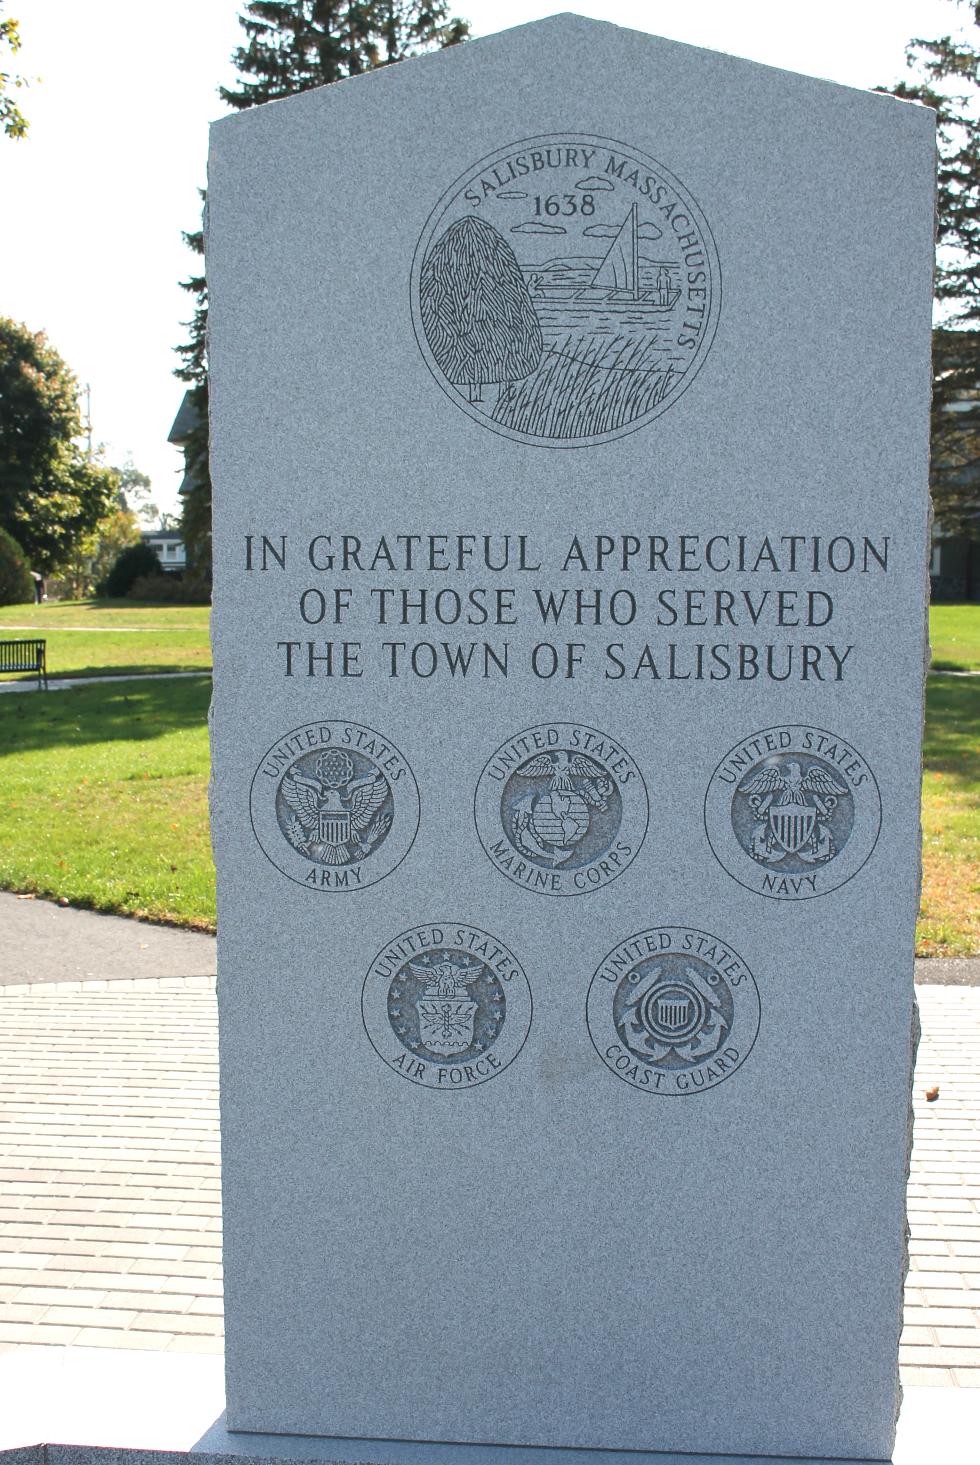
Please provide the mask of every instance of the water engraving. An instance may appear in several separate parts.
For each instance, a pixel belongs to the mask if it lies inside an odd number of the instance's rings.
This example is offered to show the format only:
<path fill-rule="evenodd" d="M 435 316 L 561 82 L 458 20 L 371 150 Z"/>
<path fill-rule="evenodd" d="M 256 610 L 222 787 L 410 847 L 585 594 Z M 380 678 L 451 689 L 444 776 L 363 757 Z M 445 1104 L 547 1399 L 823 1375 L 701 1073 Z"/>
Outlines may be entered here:
<path fill-rule="evenodd" d="M 533 892 L 555 896 L 574 896 L 603 888 L 624 871 L 635 858 L 645 836 L 649 814 L 647 788 L 635 762 L 618 741 L 595 729 L 576 723 L 546 723 L 525 730 L 504 742 L 488 760 L 478 782 L 473 805 L 478 834 L 487 857 L 507 878 Z"/>
<path fill-rule="evenodd" d="M 390 873 L 401 862 L 414 840 L 419 820 L 419 793 L 409 765 L 391 741 L 375 731 L 352 722 L 332 720 L 310 723 L 279 738 L 264 756 L 251 782 L 250 815 L 255 836 L 267 857 L 284 875 L 308 888 L 333 892 L 365 889 Z"/>
<path fill-rule="evenodd" d="M 594 1047 L 610 1071 L 635 1089 L 664 1096 L 686 1096 L 717 1087 L 741 1067 L 755 1043 L 760 1023 L 760 1000 L 754 976 L 732 947 L 707 933 L 689 927 L 659 927 L 633 935 L 610 952 L 594 973 L 587 999 L 587 1022 Z"/>
<path fill-rule="evenodd" d="M 530 1027 L 532 1008 L 530 990 L 523 968 L 504 943 L 471 925 L 448 922 L 413 928 L 386 945 L 373 962 L 362 987 L 362 1016 L 365 1029 L 375 1051 L 392 1070 L 419 1086 L 453 1092 L 471 1089 L 499 1075 L 520 1052 Z"/>
<path fill-rule="evenodd" d="M 629 144 L 583 134 L 558 134 L 521 141 L 492 154 L 457 179 L 436 206 L 419 241 L 413 266 L 412 305 L 416 336 L 427 363 L 445 392 L 483 426 L 526 443 L 576 448 L 607 441 L 640 428 L 671 406 L 692 381 L 709 351 L 720 312 L 721 276 L 716 247 L 703 212 L 686 188 L 661 164 Z"/>
<path fill-rule="evenodd" d="M 770 728 L 743 740 L 726 754 L 712 776 L 705 799 L 704 820 L 709 842 L 720 863 L 737 881 L 760 894 L 783 900 L 805 899 L 831 892 L 853 877 L 869 858 L 877 839 L 881 818 L 880 794 L 873 774 L 865 759 L 837 733 L 805 725 Z"/>

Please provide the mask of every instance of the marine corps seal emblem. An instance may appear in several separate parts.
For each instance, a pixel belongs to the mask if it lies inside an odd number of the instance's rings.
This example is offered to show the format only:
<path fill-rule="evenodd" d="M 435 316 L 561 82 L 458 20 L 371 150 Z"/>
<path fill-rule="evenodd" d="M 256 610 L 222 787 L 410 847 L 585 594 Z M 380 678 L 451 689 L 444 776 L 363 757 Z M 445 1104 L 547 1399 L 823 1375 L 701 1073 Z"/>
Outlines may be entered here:
<path fill-rule="evenodd" d="M 520 963 L 502 942 L 473 926 L 452 922 L 441 922 L 406 931 L 385 946 L 372 964 L 362 988 L 362 1015 L 366 1033 L 379 1056 L 390 1068 L 418 1086 L 453 1092 L 473 1088 L 499 1075 L 521 1050 L 530 1027 L 532 1008 L 529 984 Z"/>
<path fill-rule="evenodd" d="M 475 798 L 475 817 L 479 838 L 489 859 L 501 873 L 528 890 L 554 896 L 572 896 L 600 889 L 624 871 L 634 859 L 645 837 L 649 812 L 646 786 L 636 764 L 617 739 L 579 723 L 550 723 L 532 727 L 506 740 L 488 760 L 478 782 Z"/>
<path fill-rule="evenodd" d="M 719 862 L 741 884 L 758 893 L 781 900 L 805 899 L 831 892 L 850 880 L 868 860 L 877 840 L 881 818 L 880 793 L 869 764 L 848 742 L 827 730 L 805 725 L 772 727 L 743 740 L 726 754 L 711 777 L 705 801 L 704 820 L 708 839 Z"/>
<path fill-rule="evenodd" d="M 587 998 L 587 1021 L 592 1042 L 606 1066 L 623 1081 L 644 1092 L 667 1096 L 685 1096 L 717 1087 L 743 1064 L 756 1041 L 760 1020 L 759 993 L 750 970 L 728 944 L 694 928 L 670 926 L 646 930 L 620 943 L 600 964 L 593 977 Z"/>
<path fill-rule="evenodd" d="M 528 444 L 569 448 L 606 442 L 641 427 L 668 409 L 691 384 L 711 347 L 720 311 L 721 281 L 717 250 L 703 212 L 686 187 L 663 165 L 631 145 L 591 135 L 564 133 L 527 139 L 499 149 L 470 168 L 445 191 L 425 226 L 414 257 L 411 289 L 413 320 L 419 347 L 437 383 L 461 409 L 490 430 Z"/>
<path fill-rule="evenodd" d="M 285 875 L 308 888 L 333 892 L 364 889 L 386 876 L 401 862 L 414 840 L 419 820 L 419 794 L 410 766 L 391 741 L 375 731 L 352 722 L 334 720 L 311 723 L 280 738 L 266 753 L 251 782 L 250 813 L 253 830 L 266 856 Z"/>

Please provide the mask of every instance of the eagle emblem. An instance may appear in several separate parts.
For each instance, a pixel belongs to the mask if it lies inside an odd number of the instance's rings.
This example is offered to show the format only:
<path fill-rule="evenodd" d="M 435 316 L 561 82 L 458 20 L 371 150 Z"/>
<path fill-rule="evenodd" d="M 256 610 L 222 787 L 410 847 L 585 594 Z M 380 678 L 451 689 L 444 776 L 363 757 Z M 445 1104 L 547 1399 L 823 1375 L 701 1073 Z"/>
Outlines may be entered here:
<path fill-rule="evenodd" d="M 518 800 L 512 814 L 510 831 L 514 844 L 524 853 L 538 861 L 554 867 L 570 859 L 591 828 L 591 809 L 607 811 L 613 784 L 600 765 L 584 755 L 561 749 L 535 755 L 516 770 L 518 777 L 530 780 L 547 780 L 547 789 L 534 788 Z"/>
<path fill-rule="evenodd" d="M 423 984 L 423 992 L 415 1002 L 421 1043 L 430 1050 L 446 1057 L 466 1051 L 474 1042 L 474 1021 L 479 1004 L 471 998 L 467 989 L 484 971 L 482 964 L 464 957 L 460 960 L 453 960 L 448 953 L 436 962 L 424 957 L 421 963 L 408 963 L 406 971 Z"/>
<path fill-rule="evenodd" d="M 823 863 L 833 858 L 839 851 L 830 824 L 831 817 L 841 798 L 850 797 L 848 789 L 836 779 L 825 765 L 814 762 L 806 770 L 800 761 L 789 761 L 784 764 L 773 763 L 753 771 L 738 789 L 752 810 L 756 825 L 747 852 L 760 863 L 776 864 L 793 856 L 807 864 Z"/>
<path fill-rule="evenodd" d="M 285 806 L 280 819 L 283 833 L 297 851 L 328 866 L 346 865 L 364 858 L 385 839 L 392 825 L 391 788 L 383 773 L 368 760 L 370 771 L 358 777 L 353 758 L 346 751 L 331 749 L 318 755 L 312 774 L 296 763 L 282 779 L 281 793 Z"/>

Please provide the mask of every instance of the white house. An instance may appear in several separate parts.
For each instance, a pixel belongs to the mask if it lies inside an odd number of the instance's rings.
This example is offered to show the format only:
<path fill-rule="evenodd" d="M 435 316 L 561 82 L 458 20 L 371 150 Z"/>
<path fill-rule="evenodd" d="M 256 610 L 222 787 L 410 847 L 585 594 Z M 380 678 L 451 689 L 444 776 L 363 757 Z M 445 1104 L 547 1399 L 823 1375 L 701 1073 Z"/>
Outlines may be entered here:
<path fill-rule="evenodd" d="M 186 551 L 180 532 L 176 530 L 161 530 L 144 531 L 141 536 L 143 542 L 151 547 L 156 554 L 162 569 L 169 572 L 183 572 L 186 567 Z"/>

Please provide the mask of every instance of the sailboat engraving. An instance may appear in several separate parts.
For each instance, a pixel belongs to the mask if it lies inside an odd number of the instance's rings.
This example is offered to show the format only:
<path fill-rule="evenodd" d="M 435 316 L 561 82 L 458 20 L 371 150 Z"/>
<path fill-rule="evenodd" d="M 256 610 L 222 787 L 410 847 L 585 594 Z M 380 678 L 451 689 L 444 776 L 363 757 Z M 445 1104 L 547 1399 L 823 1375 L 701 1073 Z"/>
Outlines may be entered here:
<path fill-rule="evenodd" d="M 580 310 L 584 306 L 596 306 L 606 310 L 618 310 L 645 315 L 669 312 L 680 298 L 681 290 L 672 284 L 669 270 L 663 264 L 658 268 L 656 284 L 652 289 L 642 287 L 637 206 L 633 203 L 593 276 L 591 285 L 550 283 L 538 273 L 530 281 L 531 300 L 550 306 L 573 305 Z"/>

